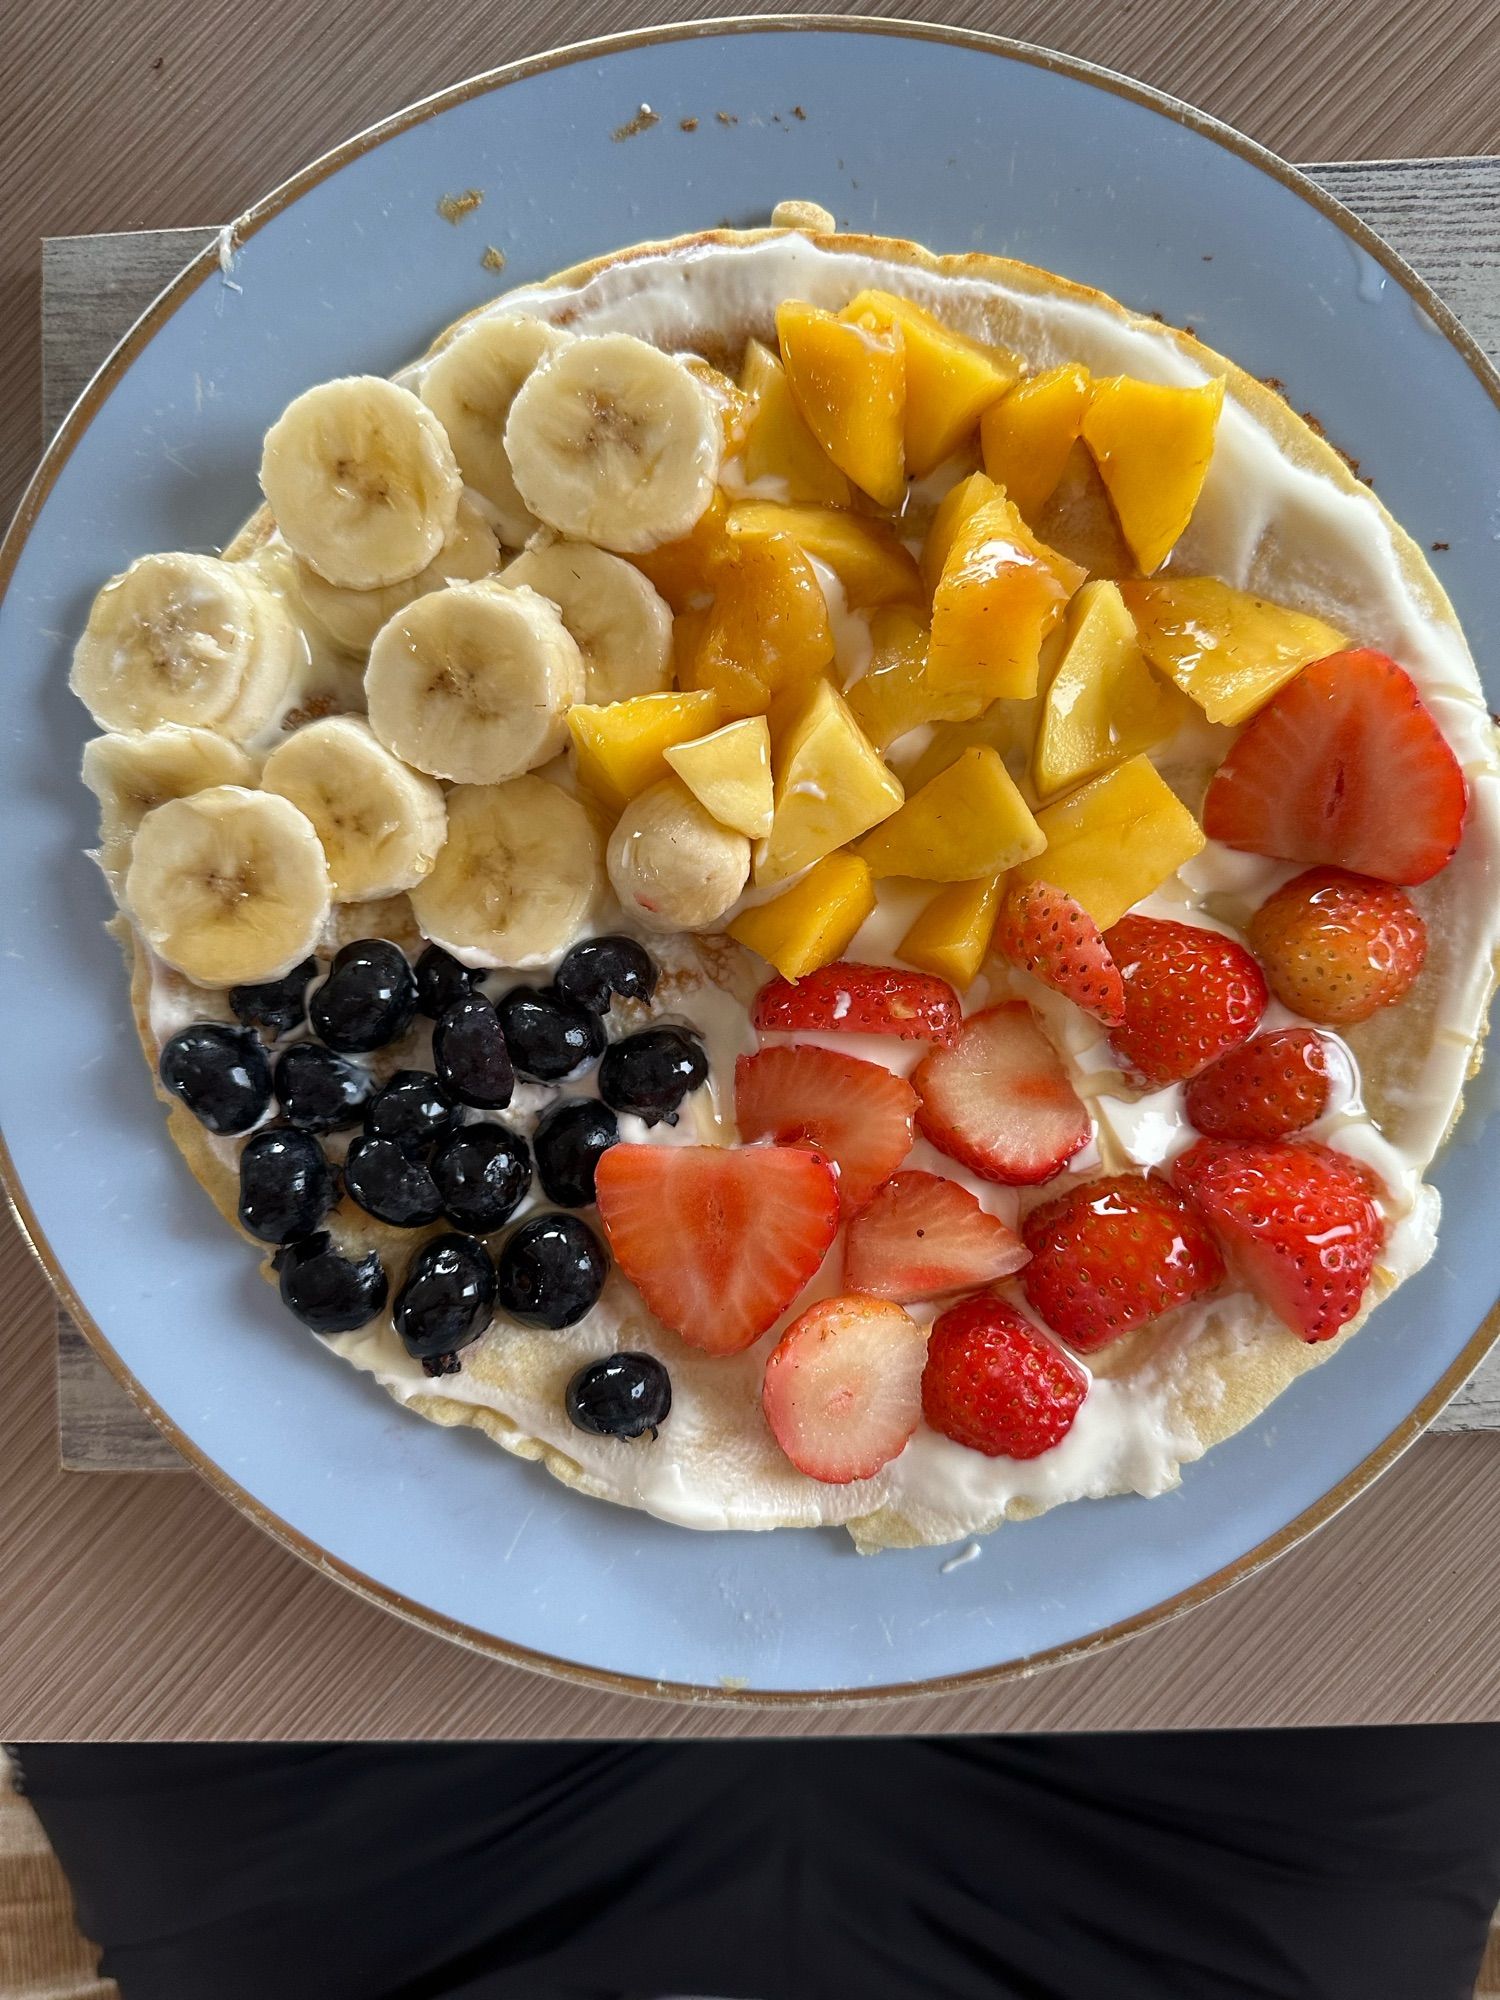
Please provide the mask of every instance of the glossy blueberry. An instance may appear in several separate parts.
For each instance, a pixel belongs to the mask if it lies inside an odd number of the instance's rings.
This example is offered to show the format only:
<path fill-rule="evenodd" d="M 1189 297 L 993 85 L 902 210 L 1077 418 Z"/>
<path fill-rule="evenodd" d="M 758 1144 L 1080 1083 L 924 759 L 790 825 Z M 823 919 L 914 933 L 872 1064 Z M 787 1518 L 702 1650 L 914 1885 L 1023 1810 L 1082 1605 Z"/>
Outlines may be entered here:
<path fill-rule="evenodd" d="M 532 1137 L 538 1176 L 547 1199 L 563 1207 L 580 1207 L 595 1201 L 595 1174 L 600 1156 L 619 1139 L 617 1116 L 606 1106 L 592 1099 L 565 1100 L 550 1107 L 539 1120 Z"/>
<path fill-rule="evenodd" d="M 415 1013 L 417 1001 L 416 978 L 401 949 L 386 939 L 363 939 L 344 946 L 334 958 L 328 980 L 313 994 L 307 1015 L 314 1032 L 328 1047 L 347 1053 L 367 1052 L 390 1043 L 406 1031 Z"/>
<path fill-rule="evenodd" d="M 647 1002 L 653 996 L 658 978 L 657 967 L 643 946 L 629 936 L 609 935 L 583 940 L 566 954 L 557 970 L 554 981 L 557 991 L 574 1003 L 601 1015 L 608 1012 L 614 997 Z"/>
<path fill-rule="evenodd" d="M 599 1093 L 604 1102 L 616 1110 L 640 1116 L 648 1125 L 663 1121 L 675 1125 L 682 1100 L 706 1081 L 709 1067 L 701 1044 L 690 1031 L 672 1026 L 644 1030 L 613 1043 L 606 1051 L 599 1072 Z"/>
<path fill-rule="evenodd" d="M 597 1235 L 578 1217 L 570 1214 L 548 1213 L 527 1220 L 506 1240 L 498 1262 L 498 1298 L 504 1312 L 526 1324 L 553 1329 L 569 1326 L 583 1318 L 599 1298 L 608 1270 L 608 1256 Z"/>
<path fill-rule="evenodd" d="M 461 1128 L 437 1147 L 429 1163 L 446 1218 L 462 1229 L 477 1235 L 489 1234 L 507 1222 L 529 1190 L 532 1172 L 531 1155 L 524 1138 L 495 1121 L 477 1121 Z"/>
<path fill-rule="evenodd" d="M 309 956 L 277 981 L 231 987 L 228 994 L 229 1005 L 241 1023 L 267 1031 L 274 1037 L 284 1035 L 302 1024 L 306 1010 L 306 989 L 317 972 L 317 961 Z"/>
<path fill-rule="evenodd" d="M 485 1247 L 471 1236 L 451 1233 L 434 1238 L 418 1252 L 397 1295 L 393 1312 L 395 1328 L 411 1356 L 433 1365 L 428 1373 L 449 1373 L 457 1368 L 456 1351 L 476 1339 L 490 1323 L 496 1292 L 496 1269 Z"/>
<path fill-rule="evenodd" d="M 374 1091 L 376 1081 L 368 1071 L 335 1052 L 310 1041 L 291 1043 L 277 1058 L 274 1072 L 275 1094 L 289 1123 L 311 1133 L 328 1133 L 358 1124 Z"/>
<path fill-rule="evenodd" d="M 327 1232 L 320 1232 L 283 1247 L 274 1260 L 282 1301 L 299 1319 L 316 1333 L 328 1335 L 354 1330 L 371 1322 L 382 1310 L 389 1294 L 386 1274 L 378 1252 L 372 1251 L 353 1261 L 336 1251 Z"/>
<path fill-rule="evenodd" d="M 160 1055 L 159 1072 L 162 1083 L 209 1130 L 220 1135 L 246 1131 L 262 1117 L 271 1101 L 271 1071 L 264 1049 L 252 1031 L 204 1021 L 179 1030 L 166 1043 Z"/>
<path fill-rule="evenodd" d="M 397 1228 L 422 1226 L 438 1219 L 442 1205 L 434 1180 L 426 1164 L 407 1155 L 394 1139 L 361 1135 L 350 1144 L 344 1164 L 344 1183 L 349 1196 L 372 1216 Z"/>
<path fill-rule="evenodd" d="M 279 1245 L 311 1235 L 338 1201 L 337 1179 L 315 1137 L 294 1128 L 274 1127 L 251 1136 L 240 1154 L 238 1216 L 243 1227 L 261 1240 Z"/>
<path fill-rule="evenodd" d="M 621 1352 L 586 1365 L 571 1379 L 566 1392 L 566 1410 L 575 1427 L 597 1435 L 634 1440 L 649 1431 L 653 1439 L 670 1412 L 672 1397 L 670 1377 L 662 1363 L 653 1356 L 635 1352 Z"/>
<path fill-rule="evenodd" d="M 424 1015 L 436 1020 L 451 1005 L 465 997 L 483 976 L 479 970 L 466 967 L 440 946 L 432 944 L 426 947 L 416 961 L 414 971 L 417 988 L 417 1009 Z"/>
<path fill-rule="evenodd" d="M 518 985 L 503 996 L 496 1007 L 514 1068 L 521 1076 L 544 1082 L 561 1080 L 597 1058 L 604 1050 L 606 1038 L 600 1017 L 552 990 Z"/>
<path fill-rule="evenodd" d="M 514 1085 L 514 1070 L 499 1019 L 493 1004 L 484 995 L 472 992 L 450 1006 L 437 1021 L 432 1034 L 435 1069 L 450 1095 L 462 1103 L 478 1109 L 501 1109 L 510 1102 Z"/>
<path fill-rule="evenodd" d="M 387 1082 L 370 1100 L 365 1111 L 365 1129 L 371 1135 L 394 1140 L 405 1152 L 421 1154 L 451 1132 L 458 1124 L 460 1113 L 436 1077 L 428 1072 L 405 1069 L 396 1071 Z"/>

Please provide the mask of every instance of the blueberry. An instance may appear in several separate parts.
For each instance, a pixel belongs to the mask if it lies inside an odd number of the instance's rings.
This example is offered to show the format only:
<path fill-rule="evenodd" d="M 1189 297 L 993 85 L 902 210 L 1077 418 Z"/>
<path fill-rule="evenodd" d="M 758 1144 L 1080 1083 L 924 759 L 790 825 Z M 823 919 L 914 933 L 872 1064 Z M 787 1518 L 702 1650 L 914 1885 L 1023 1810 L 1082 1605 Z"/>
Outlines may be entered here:
<path fill-rule="evenodd" d="M 557 1329 L 574 1324 L 588 1313 L 601 1294 L 608 1268 L 607 1253 L 596 1235 L 578 1216 L 549 1212 L 526 1221 L 509 1237 L 502 1250 L 498 1267 L 499 1302 L 508 1315 L 529 1325 Z"/>
<path fill-rule="evenodd" d="M 605 1046 L 605 1032 L 598 1016 L 552 990 L 518 985 L 499 999 L 497 1010 L 514 1068 L 520 1075 L 542 1082 L 558 1081 L 599 1057 Z"/>
<path fill-rule="evenodd" d="M 425 1164 L 408 1156 L 394 1139 L 364 1135 L 351 1142 L 344 1164 L 344 1184 L 352 1200 L 379 1220 L 398 1228 L 423 1226 L 438 1219 L 442 1205 L 433 1177 Z"/>
<path fill-rule="evenodd" d="M 460 1102 L 478 1109 L 501 1109 L 510 1102 L 515 1078 L 505 1039 L 494 1005 L 482 994 L 471 993 L 447 1008 L 434 1027 L 432 1040 L 435 1067 L 448 1092 Z"/>
<path fill-rule="evenodd" d="M 389 1292 L 386 1274 L 379 1255 L 374 1250 L 355 1260 L 337 1253 L 327 1232 L 320 1232 L 281 1248 L 274 1260 L 282 1301 L 310 1329 L 324 1335 L 350 1331 L 370 1323 L 383 1309 Z"/>
<path fill-rule="evenodd" d="M 313 1042 L 290 1043 L 277 1058 L 274 1075 L 276 1096 L 289 1123 L 307 1132 L 325 1133 L 350 1127 L 359 1123 L 376 1085 L 370 1073 L 342 1056 Z"/>
<path fill-rule="evenodd" d="M 478 1337 L 490 1323 L 496 1292 L 496 1270 L 486 1248 L 471 1236 L 449 1233 L 433 1239 L 419 1250 L 397 1295 L 393 1313 L 395 1328 L 410 1355 L 432 1365 L 428 1373 L 451 1373 L 457 1366 L 455 1352 Z"/>
<path fill-rule="evenodd" d="M 270 1069 L 264 1049 L 252 1031 L 204 1021 L 179 1030 L 165 1044 L 158 1064 L 161 1081 L 208 1130 L 221 1135 L 243 1132 L 256 1124 L 268 1108 L 271 1091 Z"/>
<path fill-rule="evenodd" d="M 282 1036 L 302 1024 L 306 1009 L 306 989 L 318 970 L 315 958 L 307 958 L 278 980 L 259 984 L 234 986 L 229 991 L 228 998 L 231 1009 L 243 1024 L 268 1031 L 274 1037 Z"/>
<path fill-rule="evenodd" d="M 592 1434 L 632 1440 L 649 1431 L 653 1439 L 670 1412 L 672 1397 L 670 1377 L 662 1363 L 648 1354 L 622 1351 L 584 1366 L 571 1380 L 566 1391 L 566 1410 L 574 1426 Z"/>
<path fill-rule="evenodd" d="M 432 944 L 427 946 L 417 959 L 414 970 L 417 987 L 417 1009 L 425 1015 L 436 1020 L 450 1005 L 466 997 L 483 975 L 480 971 L 466 967 L 440 946 Z"/>
<path fill-rule="evenodd" d="M 244 1229 L 264 1241 L 281 1245 L 311 1235 L 338 1201 L 336 1178 L 315 1137 L 294 1128 L 274 1127 L 251 1136 L 240 1153 L 238 1217 Z"/>
<path fill-rule="evenodd" d="M 628 936 L 610 935 L 584 940 L 570 950 L 559 965 L 554 980 L 555 987 L 565 998 L 598 1014 L 607 1014 L 614 997 L 647 1002 L 654 995 L 659 971 L 643 946 Z"/>
<path fill-rule="evenodd" d="M 384 939 L 363 939 L 344 946 L 335 957 L 327 981 L 314 993 L 308 1011 L 313 1032 L 329 1047 L 344 1052 L 367 1052 L 396 1040 L 409 1027 L 417 1006 L 416 979 L 400 947 Z"/>
<path fill-rule="evenodd" d="M 479 1236 L 491 1233 L 507 1222 L 529 1190 L 532 1171 L 531 1156 L 525 1140 L 498 1122 L 479 1121 L 464 1126 L 440 1144 L 431 1157 L 430 1170 L 442 1201 L 444 1216 L 460 1228 Z"/>
<path fill-rule="evenodd" d="M 460 1113 L 433 1074 L 404 1068 L 395 1072 L 384 1086 L 370 1099 L 365 1111 L 365 1129 L 371 1135 L 394 1140 L 406 1153 L 421 1154 L 456 1128 Z"/>
<path fill-rule="evenodd" d="M 692 1032 L 674 1026 L 643 1030 L 613 1043 L 605 1053 L 599 1072 L 599 1093 L 604 1102 L 617 1111 L 634 1113 L 649 1125 L 662 1121 L 675 1125 L 682 1100 L 706 1081 L 709 1067 L 701 1045 Z"/>
<path fill-rule="evenodd" d="M 601 1155 L 618 1140 L 618 1122 L 614 1111 L 590 1098 L 560 1102 L 550 1107 L 539 1121 L 532 1136 L 538 1175 L 547 1199 L 563 1207 L 579 1207 L 595 1202 L 595 1172 Z"/>

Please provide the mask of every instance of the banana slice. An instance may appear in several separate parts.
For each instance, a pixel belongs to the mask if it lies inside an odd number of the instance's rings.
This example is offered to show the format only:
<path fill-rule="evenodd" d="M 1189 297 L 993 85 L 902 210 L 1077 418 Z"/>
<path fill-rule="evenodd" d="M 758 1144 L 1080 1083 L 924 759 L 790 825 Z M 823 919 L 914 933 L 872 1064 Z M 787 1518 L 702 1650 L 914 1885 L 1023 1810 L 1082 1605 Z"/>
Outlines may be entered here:
<path fill-rule="evenodd" d="M 336 902 L 365 902 L 411 889 L 430 873 L 446 836 L 446 805 L 442 786 L 411 769 L 385 748 L 361 717 L 333 716 L 305 725 L 283 741 L 266 760 L 261 779 L 263 789 L 288 799 L 311 821 L 324 851 Z"/>
<path fill-rule="evenodd" d="M 607 846 L 607 868 L 610 881 L 626 914 L 653 931 L 703 930 L 718 925 L 744 891 L 750 872 L 751 844 L 747 838 L 717 823 L 681 781 L 674 777 L 654 783 L 627 806 Z"/>
<path fill-rule="evenodd" d="M 723 431 L 713 397 L 682 363 L 629 334 L 610 334 L 575 338 L 543 360 L 516 394 L 505 429 L 505 445 L 523 501 L 542 520 L 562 535 L 624 553 L 638 553 L 684 536 L 702 514 L 712 494 L 723 449 Z"/>
<path fill-rule="evenodd" d="M 508 546 L 521 548 L 540 524 L 520 496 L 505 445 L 505 427 L 514 396 L 542 358 L 563 345 L 571 337 L 537 318 L 517 315 L 481 318 L 435 355 L 423 373 L 419 394 L 445 428 L 464 478 L 492 507 L 499 533 Z"/>
<path fill-rule="evenodd" d="M 411 893 L 412 906 L 422 933 L 470 966 L 523 968 L 551 963 L 584 932 L 602 886 L 600 836 L 588 811 L 576 798 L 548 780 L 526 774 L 499 785 L 458 787 L 448 795 L 448 839 L 430 876 Z"/>
<path fill-rule="evenodd" d="M 388 622 L 375 637 L 364 679 L 370 725 L 384 746 L 418 770 L 460 783 L 493 785 L 550 760 L 566 746 L 566 711 L 585 696 L 584 662 L 555 605 L 528 588 L 510 588 L 490 579 L 422 596 Z"/>
<path fill-rule="evenodd" d="M 585 543 L 557 542 L 526 550 L 507 566 L 500 579 L 508 586 L 526 585 L 554 603 L 581 653 L 586 671 L 586 701 L 599 705 L 669 689 L 672 681 L 672 612 L 647 578 L 632 563 Z"/>
<path fill-rule="evenodd" d="M 256 734 L 275 714 L 306 651 L 301 636 L 281 600 L 244 566 L 205 555 L 172 553 L 143 556 L 99 591 L 74 654 L 70 685 L 102 728 L 128 732 L 150 730 L 165 722 L 215 730 L 243 741 Z"/>
<path fill-rule="evenodd" d="M 331 890 L 324 854 L 311 821 L 285 798 L 233 785 L 222 785 L 156 806 L 139 823 L 125 886 L 125 903 L 148 944 L 164 961 L 201 986 L 220 987 L 279 978 L 312 951 L 330 912 Z"/>
<path fill-rule="evenodd" d="M 134 834 L 145 815 L 167 801 L 220 785 L 254 786 L 256 779 L 255 763 L 243 749 L 211 731 L 177 725 L 164 725 L 141 734 L 108 734 L 91 739 L 84 748 L 81 776 L 100 804 L 99 864 L 117 892 L 129 863 Z"/>
<path fill-rule="evenodd" d="M 430 564 L 411 579 L 372 590 L 350 590 L 330 583 L 308 564 L 297 562 L 297 589 L 305 606 L 333 642 L 347 653 L 366 654 L 380 628 L 415 599 L 456 582 L 473 581 L 494 574 L 501 560 L 496 534 L 472 500 L 462 497 L 452 532 Z"/>
<path fill-rule="evenodd" d="M 412 392 L 380 377 L 355 376 L 319 384 L 296 398 L 265 435 L 259 481 L 282 535 L 297 555 L 330 583 L 357 590 L 371 590 L 412 578 L 433 560 L 454 529 L 463 484 L 453 451 L 438 419 Z"/>

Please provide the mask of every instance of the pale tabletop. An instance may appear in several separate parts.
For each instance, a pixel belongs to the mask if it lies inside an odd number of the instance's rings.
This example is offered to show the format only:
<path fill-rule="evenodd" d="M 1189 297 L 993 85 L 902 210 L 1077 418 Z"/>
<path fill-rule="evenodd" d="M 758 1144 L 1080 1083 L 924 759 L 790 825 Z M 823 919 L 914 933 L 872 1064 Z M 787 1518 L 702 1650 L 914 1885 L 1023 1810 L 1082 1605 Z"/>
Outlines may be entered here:
<path fill-rule="evenodd" d="M 470 1655 L 368 1606 L 280 1549 L 194 1479 L 63 1473 L 57 1465 L 51 1294 L 7 1219 L 0 1227 L 0 1735 L 148 1737 L 784 1734 L 1447 1720 L 1500 1716 L 1500 1574 L 1482 1539 L 1500 1513 L 1500 1441 L 1481 1432 L 1429 1437 L 1314 1540 L 1207 1608 L 1097 1658 L 1020 1683 L 867 1707 L 816 1710 L 673 1706 L 552 1681 Z M 41 237 L 222 220 L 346 134 L 443 84 L 547 45 L 712 11 L 615 0 L 554 8 L 543 31 L 531 10 L 459 0 L 439 13 L 391 7 L 352 13 L 332 0 L 269 0 L 232 16 L 173 0 L 55 0 L 18 20 L 0 79 L 0 119 L 11 167 L 0 226 L 0 515 L 9 516 L 40 439 L 38 300 Z M 1414 34 L 1410 8 L 1393 0 L 1031 0 L 1001 8 L 951 1 L 951 22 L 1043 40 L 1186 97 L 1296 160 L 1500 153 L 1500 45 L 1489 0 L 1431 0 Z M 920 1 L 885 11 L 919 18 L 936 10 Z"/>

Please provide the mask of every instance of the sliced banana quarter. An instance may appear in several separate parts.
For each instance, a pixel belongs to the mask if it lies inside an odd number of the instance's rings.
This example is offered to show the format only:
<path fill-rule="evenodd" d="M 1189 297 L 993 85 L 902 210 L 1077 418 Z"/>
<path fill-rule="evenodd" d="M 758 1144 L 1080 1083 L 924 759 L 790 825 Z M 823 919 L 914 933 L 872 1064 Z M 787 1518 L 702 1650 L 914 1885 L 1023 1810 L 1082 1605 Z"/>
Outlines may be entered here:
<path fill-rule="evenodd" d="M 555 605 L 528 588 L 507 588 L 497 581 L 483 581 L 434 592 L 405 607 L 380 630 L 371 648 L 364 684 L 370 723 L 381 743 L 415 769 L 460 783 L 492 785 L 549 761 L 566 746 L 566 711 L 585 696 L 584 662 Z"/>
<path fill-rule="evenodd" d="M 323 848 L 336 902 L 364 902 L 410 890 L 430 873 L 447 834 L 444 789 L 431 778 L 411 769 L 382 745 L 362 717 L 334 716 L 307 724 L 285 739 L 267 758 L 261 777 L 262 788 L 288 799 L 311 821 Z"/>
<path fill-rule="evenodd" d="M 282 535 L 297 555 L 331 583 L 358 590 L 371 590 L 413 577 L 433 560 L 454 529 L 463 480 L 439 419 L 410 391 L 380 377 L 356 375 L 317 385 L 295 398 L 264 437 L 260 483 Z"/>
<path fill-rule="evenodd" d="M 654 784 L 628 804 L 607 846 L 607 868 L 610 881 L 627 916 L 654 931 L 704 930 L 718 925 L 744 891 L 750 872 L 751 842 L 715 821 L 679 778 L 672 777 Z"/>
<path fill-rule="evenodd" d="M 501 580 L 510 587 L 525 585 L 554 603 L 581 652 L 586 672 L 586 701 L 599 705 L 671 688 L 672 676 L 672 612 L 647 578 L 632 563 L 585 543 L 559 541 L 526 550 L 505 568 Z"/>
<path fill-rule="evenodd" d="M 198 985 L 219 987 L 278 978 L 311 952 L 330 913 L 331 888 L 323 851 L 311 821 L 285 798 L 233 785 L 221 785 L 161 804 L 145 815 L 137 830 L 125 887 L 125 903 L 146 941 L 161 958 Z"/>
<path fill-rule="evenodd" d="M 588 810 L 570 794 L 542 777 L 525 775 L 494 786 L 459 786 L 448 795 L 448 839 L 430 876 L 412 892 L 411 901 L 421 932 L 471 966 L 523 968 L 551 963 L 585 931 L 603 884 L 599 833 Z"/>
<path fill-rule="evenodd" d="M 498 531 L 507 545 L 520 549 L 540 524 L 520 496 L 505 445 L 505 427 L 514 397 L 540 360 L 567 342 L 568 334 L 528 315 L 499 316 L 479 319 L 440 350 L 424 368 L 419 393 L 446 430 L 464 478 L 492 506 Z"/>
<path fill-rule="evenodd" d="M 724 445 L 719 413 L 711 394 L 682 363 L 629 334 L 577 337 L 547 357 L 517 392 L 506 426 L 505 444 L 522 498 L 534 514 L 562 535 L 624 553 L 638 553 L 684 536 L 702 514 L 711 497 Z"/>
<path fill-rule="evenodd" d="M 308 564 L 297 562 L 297 588 L 305 606 L 333 642 L 347 653 L 366 654 L 380 628 L 411 601 L 453 583 L 478 580 L 497 571 L 501 557 L 495 531 L 467 494 L 460 501 L 454 527 L 433 561 L 412 578 L 373 590 L 351 590 L 330 583 Z"/>
<path fill-rule="evenodd" d="M 163 725 L 140 734 L 107 734 L 91 739 L 84 748 L 81 776 L 100 804 L 100 846 L 97 858 L 112 886 L 118 887 L 129 862 L 134 833 L 145 815 L 162 803 L 218 785 L 253 786 L 256 780 L 255 762 L 243 749 L 212 731 L 178 725 Z"/>

